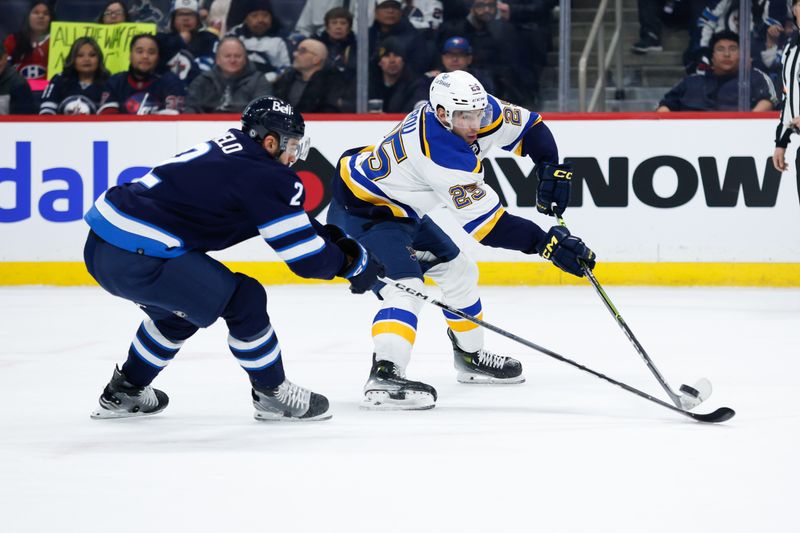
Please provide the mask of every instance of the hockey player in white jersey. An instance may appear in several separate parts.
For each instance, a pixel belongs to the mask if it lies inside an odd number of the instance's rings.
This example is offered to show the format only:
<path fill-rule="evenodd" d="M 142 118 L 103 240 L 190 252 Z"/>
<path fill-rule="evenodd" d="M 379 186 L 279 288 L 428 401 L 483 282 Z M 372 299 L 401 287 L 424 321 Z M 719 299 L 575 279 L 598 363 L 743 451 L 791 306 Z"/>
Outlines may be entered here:
<path fill-rule="evenodd" d="M 387 276 L 417 290 L 423 290 L 423 276 L 428 276 L 442 289 L 444 302 L 480 319 L 483 311 L 478 292 L 478 267 L 425 213 L 444 203 L 468 233 L 483 245 L 539 254 L 572 275 L 582 276 L 581 262 L 593 269 L 595 255 L 584 243 L 560 225 L 545 231 L 529 220 L 509 214 L 502 206 L 498 196 L 483 180 L 482 159 L 494 146 L 533 159 L 539 182 L 537 190 L 537 210 L 548 215 L 563 212 L 568 203 L 571 172 L 567 165 L 560 165 L 556 143 L 539 115 L 488 95 L 477 79 L 463 71 L 439 74 L 431 85 L 429 103 L 411 113 L 375 145 L 346 151 L 339 160 L 334 181 L 334 198 L 327 218 L 365 246 L 384 263 Z M 364 407 L 379 409 L 426 409 L 434 407 L 437 393 L 430 385 L 405 378 L 415 337 L 422 301 L 390 285 L 378 285 L 375 289 L 382 304 L 372 323 L 374 349 L 372 369 L 364 390 Z M 484 329 L 445 311 L 458 381 L 465 383 L 523 383 L 521 362 L 484 349 Z"/>

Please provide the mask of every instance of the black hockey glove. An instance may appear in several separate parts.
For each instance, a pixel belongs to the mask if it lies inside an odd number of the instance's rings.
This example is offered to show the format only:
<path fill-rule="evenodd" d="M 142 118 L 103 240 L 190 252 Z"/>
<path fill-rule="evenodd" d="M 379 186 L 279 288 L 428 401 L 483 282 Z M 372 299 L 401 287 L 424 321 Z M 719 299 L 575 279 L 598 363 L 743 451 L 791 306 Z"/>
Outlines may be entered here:
<path fill-rule="evenodd" d="M 340 248 L 347 258 L 346 264 L 337 275 L 350 280 L 350 290 L 355 294 L 362 294 L 372 289 L 378 281 L 378 277 L 384 276 L 385 270 L 383 265 L 372 253 L 367 250 L 357 241 L 347 236 L 342 229 L 334 225 L 326 225 L 325 228 L 328 232 L 330 239 Z"/>
<path fill-rule="evenodd" d="M 536 206 L 538 211 L 547 215 L 553 215 L 552 204 L 556 203 L 555 211 L 559 214 L 563 214 L 566 209 L 569 202 L 572 173 L 572 168 L 568 165 L 560 165 L 547 163 L 536 167 L 538 180 L 537 195 L 537 202 Z"/>
<path fill-rule="evenodd" d="M 543 258 L 551 260 L 554 265 L 566 272 L 579 277 L 584 277 L 581 262 L 590 270 L 594 268 L 596 256 L 583 242 L 580 238 L 571 235 L 568 229 L 562 226 L 554 226 L 549 231 L 544 242 L 538 251 Z"/>

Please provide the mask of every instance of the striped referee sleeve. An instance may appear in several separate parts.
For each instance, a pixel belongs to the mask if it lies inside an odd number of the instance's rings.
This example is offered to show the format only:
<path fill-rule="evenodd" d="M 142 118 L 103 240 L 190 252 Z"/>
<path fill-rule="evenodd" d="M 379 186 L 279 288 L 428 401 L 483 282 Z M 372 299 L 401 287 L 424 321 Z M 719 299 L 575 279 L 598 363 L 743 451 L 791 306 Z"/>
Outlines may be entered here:
<path fill-rule="evenodd" d="M 787 45 L 783 51 L 782 64 L 782 78 L 784 89 L 784 101 L 780 116 L 780 121 L 776 129 L 776 135 L 775 142 L 776 146 L 785 148 L 789 143 L 790 136 L 793 132 L 791 125 L 793 118 L 800 116 L 800 84 L 797 79 L 800 74 L 800 43 L 795 36 Z"/>

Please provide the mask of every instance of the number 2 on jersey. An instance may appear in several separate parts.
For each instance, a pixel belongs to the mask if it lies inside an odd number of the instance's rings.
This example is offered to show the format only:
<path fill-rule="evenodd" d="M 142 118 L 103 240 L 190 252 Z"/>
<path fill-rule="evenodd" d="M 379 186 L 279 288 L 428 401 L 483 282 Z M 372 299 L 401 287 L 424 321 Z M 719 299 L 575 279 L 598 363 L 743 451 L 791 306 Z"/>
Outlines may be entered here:
<path fill-rule="evenodd" d="M 292 197 L 290 201 L 290 205 L 297 206 L 301 205 L 300 199 L 303 193 L 304 189 L 302 182 L 295 182 L 294 186 L 297 191 L 297 193 Z"/>

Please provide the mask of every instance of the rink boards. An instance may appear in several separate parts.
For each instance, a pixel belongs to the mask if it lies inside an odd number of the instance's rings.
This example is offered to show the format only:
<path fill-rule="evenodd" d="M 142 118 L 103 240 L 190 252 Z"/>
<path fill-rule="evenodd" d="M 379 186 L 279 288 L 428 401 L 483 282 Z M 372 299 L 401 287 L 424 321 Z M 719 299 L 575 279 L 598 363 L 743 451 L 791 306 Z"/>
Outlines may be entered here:
<path fill-rule="evenodd" d="M 781 175 L 770 164 L 776 118 L 771 114 L 699 114 L 665 118 L 654 114 L 551 115 L 543 116 L 557 139 L 561 156 L 575 168 L 572 200 L 565 219 L 572 232 L 582 237 L 598 254 L 597 275 L 603 283 L 637 285 L 721 285 L 800 286 L 800 204 L 792 145 L 788 150 L 791 170 Z M 111 185 L 134 179 L 162 160 L 239 124 L 236 115 L 211 121 L 208 116 L 160 117 L 133 119 L 63 118 L 45 121 L 0 119 L 0 285 L 33 284 L 77 285 L 93 283 L 82 264 L 82 249 L 87 227 L 81 218 L 96 197 Z M 296 166 L 307 190 L 306 209 L 323 221 L 330 196 L 330 183 L 338 155 L 347 148 L 377 143 L 401 116 L 308 116 L 307 131 L 314 147 L 308 161 Z M 466 236 L 443 208 L 431 214 L 480 263 L 482 284 L 567 284 L 586 282 L 566 276 L 539 258 L 477 245 Z M 508 211 L 530 218 L 545 228 L 554 222 L 535 211 L 535 186 L 531 161 L 496 149 L 484 161 L 486 182 L 496 189 Z M 262 240 L 254 239 L 214 256 L 266 283 L 309 283 L 293 275 Z"/>

